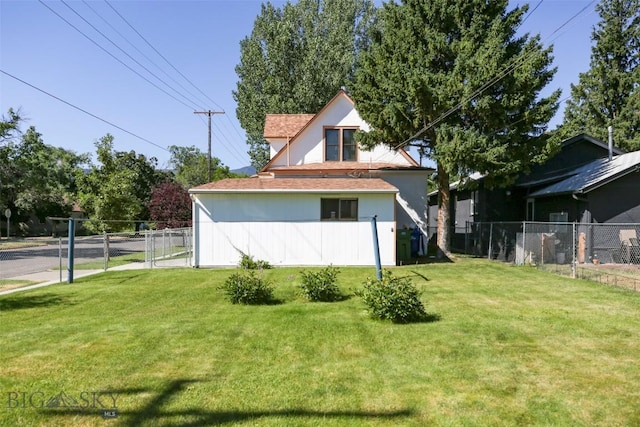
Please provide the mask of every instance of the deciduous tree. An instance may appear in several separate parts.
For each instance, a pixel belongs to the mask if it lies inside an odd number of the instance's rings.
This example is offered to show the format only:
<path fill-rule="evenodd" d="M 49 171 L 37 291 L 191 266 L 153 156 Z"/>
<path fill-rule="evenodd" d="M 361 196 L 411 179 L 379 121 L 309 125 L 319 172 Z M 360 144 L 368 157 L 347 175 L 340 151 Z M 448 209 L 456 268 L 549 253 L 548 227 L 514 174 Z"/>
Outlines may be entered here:
<path fill-rule="evenodd" d="M 157 228 L 174 228 L 191 226 L 191 200 L 188 191 L 180 184 L 176 182 L 164 182 L 155 187 L 152 193 L 148 206 L 151 220 L 156 223 Z"/>
<path fill-rule="evenodd" d="M 33 214 L 43 222 L 47 216 L 69 216 L 75 197 L 75 188 L 74 177 L 80 166 L 88 160 L 87 155 L 79 155 L 71 151 L 45 144 L 40 133 L 32 126 L 22 134 L 19 128 L 20 118 L 10 110 L 10 121 L 2 121 L 2 144 L 0 148 L 0 207 L 9 207 L 12 212 L 11 221 L 27 223 Z M 28 233 L 28 229 L 21 230 Z"/>
<path fill-rule="evenodd" d="M 507 11 L 508 0 L 485 1 L 475 0 L 407 0 L 399 4 L 392 1 L 385 3 L 378 12 L 379 24 L 373 32 L 370 49 L 360 55 L 354 84 L 351 92 L 360 115 L 373 127 L 371 132 L 358 134 L 358 141 L 367 148 L 383 142 L 397 148 L 410 141 L 419 141 L 437 165 L 439 204 L 437 242 L 441 255 L 449 252 L 450 215 L 449 184 L 451 175 L 466 176 L 474 170 L 488 175 L 487 183 L 495 182 L 526 168 L 529 163 L 541 160 L 545 156 L 547 145 L 543 132 L 557 108 L 558 91 L 543 99 L 538 94 L 550 81 L 555 71 L 551 67 L 551 48 L 543 48 L 538 36 L 516 36 L 515 32 L 527 10 L 526 6 Z"/>
<path fill-rule="evenodd" d="M 208 161 L 207 154 L 200 151 L 197 147 L 193 146 L 186 147 L 173 145 L 169 147 L 171 155 L 169 162 L 174 171 L 177 182 L 187 189 L 210 182 L 208 181 Z M 223 165 L 220 159 L 212 157 L 212 180 L 215 181 L 226 178 L 238 176 L 230 172 L 229 167 Z"/>
<path fill-rule="evenodd" d="M 150 199 L 153 188 L 161 181 L 167 179 L 166 175 L 156 170 L 157 159 L 153 158 L 147 159 L 145 155 L 135 153 L 135 151 L 123 152 L 113 150 L 113 136 L 108 134 L 96 142 L 97 156 L 100 165 L 93 165 L 88 173 L 81 173 L 77 174 L 78 195 L 80 205 L 90 218 L 95 221 L 86 222 L 87 228 L 95 232 L 109 230 L 116 231 L 128 228 L 134 219 L 148 219 L 147 203 Z M 105 222 L 108 220 L 118 220 L 123 222 Z M 135 222 L 136 231 L 140 222 Z"/>
<path fill-rule="evenodd" d="M 250 156 L 254 167 L 259 171 L 269 160 L 268 145 L 263 137 L 264 121 L 266 113 L 315 113 L 331 99 L 343 85 L 347 85 L 352 81 L 357 55 L 368 43 L 367 31 L 373 18 L 375 9 L 371 0 L 300 0 L 296 3 L 287 2 L 281 9 L 269 2 L 263 4 L 260 15 L 256 18 L 251 35 L 241 41 L 241 59 L 235 70 L 238 76 L 237 90 L 233 94 L 238 106 L 236 112 L 241 125 L 247 133 Z"/>

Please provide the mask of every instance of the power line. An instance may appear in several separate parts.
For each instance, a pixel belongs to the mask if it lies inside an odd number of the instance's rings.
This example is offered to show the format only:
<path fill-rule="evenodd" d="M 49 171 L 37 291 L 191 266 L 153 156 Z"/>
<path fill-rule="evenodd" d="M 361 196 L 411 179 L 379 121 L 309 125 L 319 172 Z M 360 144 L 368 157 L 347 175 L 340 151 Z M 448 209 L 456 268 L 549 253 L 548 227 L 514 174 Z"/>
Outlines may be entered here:
<path fill-rule="evenodd" d="M 474 99 L 487 89 L 499 81 L 511 72 L 525 63 L 538 52 L 533 52 L 529 54 L 519 58 L 512 64 L 503 69 L 499 74 L 495 76 L 457 104 L 430 123 L 426 125 L 419 131 L 415 134 L 401 143 L 394 147 L 394 149 L 401 148 L 411 141 L 418 138 L 422 134 L 442 121 L 466 104 Z M 575 14 L 552 32 L 547 38 L 549 38 L 555 34 L 581 14 L 597 0 L 592 0 L 592 1 Z"/>
<path fill-rule="evenodd" d="M 170 66 L 192 86 L 210 101 L 217 107 L 221 110 L 223 110 L 223 108 L 208 96 L 189 79 L 182 73 L 161 53 L 139 32 L 120 14 L 108 0 L 105 0 L 105 2 L 126 24 L 153 50 Z"/>
<path fill-rule="evenodd" d="M 193 100 L 190 100 L 185 96 L 167 83 L 133 57 L 112 40 L 97 28 L 74 9 L 64 0 L 60 0 L 62 4 L 63 4 L 87 24 L 95 31 L 103 37 L 116 48 L 148 73 L 154 77 L 168 88 L 189 102 L 193 102 Z"/>
<path fill-rule="evenodd" d="M 212 167 L 211 144 L 211 116 L 217 114 L 225 114 L 224 111 L 216 111 L 208 110 L 206 111 L 194 111 L 194 114 L 204 114 L 208 116 L 208 178 L 210 183 L 212 180 Z"/>
<path fill-rule="evenodd" d="M 172 76 L 150 58 L 124 35 L 116 28 L 95 9 L 90 3 L 85 0 L 81 1 L 97 16 L 117 34 L 150 63 L 154 66 L 184 91 L 192 97 L 191 101 L 195 104 L 200 104 L 197 106 L 202 107 L 202 100 L 200 99 L 186 88 Z"/>
<path fill-rule="evenodd" d="M 225 110 L 222 107 L 197 86 L 184 74 L 176 67 L 154 46 L 107 0 L 104 2 L 112 9 L 114 13 L 118 15 L 129 27 L 133 31 L 159 56 L 175 71 L 187 82 L 195 89 L 213 104 L 221 110 Z M 225 114 L 227 121 L 231 126 L 231 129 L 238 135 L 241 140 L 246 140 L 246 136 L 243 136 L 236 125 L 229 116 Z M 240 156 L 240 158 L 236 157 L 236 160 L 243 161 L 244 155 L 238 151 L 234 144 L 229 144 L 229 147 L 233 148 L 234 152 Z M 222 136 L 226 138 L 226 134 L 218 128 Z M 191 95 L 193 96 L 192 92 L 186 91 Z M 218 125 L 214 123 L 214 128 Z M 184 86 L 180 85 L 185 90 Z"/>
<path fill-rule="evenodd" d="M 193 110 L 193 107 L 188 105 L 160 87 L 154 83 L 125 63 L 84 33 L 70 22 L 51 8 L 42 0 L 38 0 L 39 2 L 62 20 L 77 31 L 86 38 L 110 56 L 127 68 L 156 88 L 188 108 Z"/>
<path fill-rule="evenodd" d="M 0 72 L 28 86 L 53 98 L 67 105 L 92 117 L 118 129 L 132 136 L 150 144 L 165 151 L 170 152 L 167 148 L 164 147 L 123 128 L 111 122 L 85 110 L 48 92 L 13 75 L 1 69 L 0 68 Z"/>

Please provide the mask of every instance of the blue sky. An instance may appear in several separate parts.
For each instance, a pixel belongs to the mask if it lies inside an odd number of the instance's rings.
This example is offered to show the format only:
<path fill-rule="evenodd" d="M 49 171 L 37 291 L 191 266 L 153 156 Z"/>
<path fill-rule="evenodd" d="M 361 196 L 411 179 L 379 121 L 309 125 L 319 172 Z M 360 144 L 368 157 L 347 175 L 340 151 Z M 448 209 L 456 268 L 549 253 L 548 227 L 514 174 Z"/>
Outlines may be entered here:
<path fill-rule="evenodd" d="M 252 0 L 148 1 L 112 1 L 112 6 L 177 69 L 192 82 L 187 82 L 159 56 L 102 0 L 66 1 L 68 5 L 155 74 L 190 99 L 186 100 L 162 84 L 118 50 L 60 1 L 46 1 L 46 5 L 30 0 L 0 0 L 0 69 L 149 141 L 144 141 L 74 109 L 4 74 L 0 74 L 0 109 L 3 115 L 11 107 L 20 108 L 28 126 L 33 124 L 42 135 L 45 143 L 81 152 L 95 153 L 93 142 L 108 133 L 114 135 L 115 150 L 131 150 L 157 158 L 160 167 L 166 166 L 169 145 L 194 145 L 207 152 L 207 117 L 193 114 L 194 109 L 224 110 L 227 114 L 213 116 L 212 153 L 233 169 L 250 164 L 244 134 L 235 116 L 236 106 L 232 96 L 237 80 L 234 69 L 240 58 L 239 41 L 251 33 L 255 18 L 260 12 L 261 2 Z M 578 75 L 589 67 L 592 28 L 598 21 L 595 5 L 585 0 L 545 0 L 528 18 L 518 31 L 540 34 L 545 45 L 553 44 L 557 75 L 547 91 L 561 88 L 564 97 L 569 95 L 570 84 L 578 82 Z M 45 7 L 51 8 L 121 60 L 183 102 L 178 101 L 154 87 L 118 62 Z M 560 26 L 587 5 L 587 10 L 560 31 L 552 34 Z M 554 128 L 562 119 L 561 110 L 551 123 Z M 531 10 L 540 0 L 531 0 Z M 125 39 L 142 51 L 144 56 L 128 43 Z M 525 2 L 512 0 L 511 6 Z"/>

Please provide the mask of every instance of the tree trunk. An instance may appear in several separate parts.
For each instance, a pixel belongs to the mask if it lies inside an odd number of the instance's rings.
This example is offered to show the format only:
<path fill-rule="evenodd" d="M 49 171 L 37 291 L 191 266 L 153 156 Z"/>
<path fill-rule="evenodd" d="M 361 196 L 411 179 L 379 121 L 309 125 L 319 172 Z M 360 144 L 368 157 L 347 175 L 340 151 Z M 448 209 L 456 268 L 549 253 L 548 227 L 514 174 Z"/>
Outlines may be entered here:
<path fill-rule="evenodd" d="M 439 161 L 437 164 L 438 186 L 438 212 L 437 235 L 437 258 L 450 257 L 450 202 L 449 175 Z"/>

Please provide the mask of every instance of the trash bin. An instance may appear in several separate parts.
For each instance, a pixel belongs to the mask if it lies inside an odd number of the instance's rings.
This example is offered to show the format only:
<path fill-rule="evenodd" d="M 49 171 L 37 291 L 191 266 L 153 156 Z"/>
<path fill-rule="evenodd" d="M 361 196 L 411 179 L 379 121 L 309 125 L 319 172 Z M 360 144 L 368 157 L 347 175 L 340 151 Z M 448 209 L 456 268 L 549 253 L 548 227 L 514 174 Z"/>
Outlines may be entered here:
<path fill-rule="evenodd" d="M 402 230 L 398 230 L 396 234 L 396 261 L 397 265 L 402 265 L 409 262 L 411 259 L 411 230 L 404 229 Z"/>

